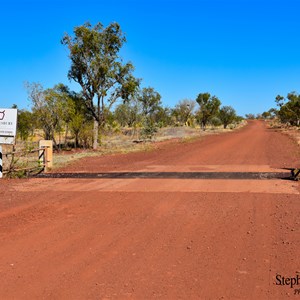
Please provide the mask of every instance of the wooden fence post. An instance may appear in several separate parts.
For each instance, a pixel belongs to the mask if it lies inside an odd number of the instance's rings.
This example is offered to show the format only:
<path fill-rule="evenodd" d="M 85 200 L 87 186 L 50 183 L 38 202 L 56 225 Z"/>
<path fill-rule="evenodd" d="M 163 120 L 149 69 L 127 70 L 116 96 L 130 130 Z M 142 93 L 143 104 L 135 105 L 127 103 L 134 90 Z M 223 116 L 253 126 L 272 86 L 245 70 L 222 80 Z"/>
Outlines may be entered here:
<path fill-rule="evenodd" d="M 46 172 L 53 167 L 53 144 L 52 140 L 40 140 L 39 143 L 39 148 L 45 150 L 41 150 L 39 151 L 44 151 L 44 154 L 43 161 L 41 161 L 45 166 L 45 172 Z M 41 152 L 40 155 L 41 157 Z"/>

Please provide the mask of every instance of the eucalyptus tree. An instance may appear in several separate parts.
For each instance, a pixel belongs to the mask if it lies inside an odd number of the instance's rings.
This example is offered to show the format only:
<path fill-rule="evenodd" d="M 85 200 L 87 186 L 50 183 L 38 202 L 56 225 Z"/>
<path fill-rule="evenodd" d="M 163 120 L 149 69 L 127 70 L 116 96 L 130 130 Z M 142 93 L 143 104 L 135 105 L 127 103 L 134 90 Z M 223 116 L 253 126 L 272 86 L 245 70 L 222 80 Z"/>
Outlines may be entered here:
<path fill-rule="evenodd" d="M 139 80 L 132 75 L 134 68 L 130 62 L 124 64 L 119 53 L 126 39 L 118 23 L 112 23 L 105 28 L 101 23 L 97 23 L 94 27 L 89 23 L 85 23 L 84 25 L 75 27 L 73 36 L 65 34 L 61 42 L 68 48 L 71 61 L 71 66 L 68 74 L 68 78 L 75 81 L 81 86 L 84 103 L 94 119 L 94 136 L 93 149 L 98 148 L 99 127 L 105 125 L 105 110 L 111 108 L 115 102 L 119 99 L 127 100 L 134 95 L 139 85 Z"/>
<path fill-rule="evenodd" d="M 114 116 L 116 120 L 120 125 L 124 127 L 127 126 L 131 127 L 135 125 L 136 123 L 141 122 L 142 118 L 141 106 L 140 102 L 134 99 L 133 100 L 123 103 L 119 104 L 115 109 L 114 112 Z"/>
<path fill-rule="evenodd" d="M 224 129 L 226 129 L 228 125 L 235 121 L 236 117 L 236 112 L 234 108 L 230 106 L 222 106 L 219 112 L 219 118 L 221 121 L 224 127 Z"/>
<path fill-rule="evenodd" d="M 74 104 L 68 87 L 62 84 L 57 84 L 52 88 L 44 89 L 40 83 L 28 83 L 28 82 L 24 84 L 26 86 L 29 98 L 32 104 L 32 111 L 37 122 L 37 126 L 43 130 L 44 134 L 44 138 L 48 140 L 52 139 L 56 148 L 58 147 L 57 142 L 55 137 L 55 133 L 63 131 L 63 127 L 69 122 L 70 122 L 73 115 L 74 109 Z"/>
<path fill-rule="evenodd" d="M 210 93 L 200 93 L 197 97 L 196 102 L 199 104 L 200 108 L 198 112 L 199 122 L 200 120 L 202 130 L 206 130 L 206 126 L 210 119 L 218 114 L 220 105 L 221 105 L 221 101 L 215 96 L 211 96 Z"/>
<path fill-rule="evenodd" d="M 146 88 L 144 88 L 140 91 L 138 96 L 137 99 L 141 104 L 142 113 L 143 119 L 143 124 L 142 135 L 146 137 L 151 139 L 157 131 L 158 127 L 155 116 L 160 110 L 162 104 L 161 101 L 161 96 L 154 88 L 150 87 Z"/>
<path fill-rule="evenodd" d="M 17 132 L 22 141 L 26 141 L 30 135 L 33 135 L 35 127 L 35 119 L 33 113 L 27 110 L 23 109 L 19 110 L 18 109 L 17 128 Z"/>
<path fill-rule="evenodd" d="M 141 103 L 142 109 L 142 113 L 146 116 L 151 118 L 154 114 L 154 113 L 158 111 L 162 104 L 161 101 L 161 95 L 152 87 L 146 87 L 148 88 L 143 88 L 139 93 L 138 97 L 137 98 L 140 103 Z"/>
<path fill-rule="evenodd" d="M 26 82 L 25 84 L 26 90 L 27 88 L 28 97 L 32 104 L 32 111 L 37 121 L 37 126 L 43 130 L 45 139 L 48 140 L 52 139 L 53 135 L 53 129 L 56 124 L 53 120 L 52 113 L 55 111 L 53 103 L 47 98 L 46 100 L 46 95 L 45 91 L 43 87 L 40 83 L 32 83 Z"/>
<path fill-rule="evenodd" d="M 186 124 L 191 117 L 192 119 L 196 104 L 195 100 L 183 99 L 177 104 L 173 110 L 173 115 L 176 117 L 177 121 L 181 123 L 182 124 Z"/>
<path fill-rule="evenodd" d="M 300 95 L 295 92 L 292 92 L 288 94 L 286 98 L 282 96 L 278 95 L 276 98 L 276 102 L 279 107 L 279 109 L 278 114 L 282 122 L 287 123 L 289 123 L 293 125 L 300 126 Z"/>

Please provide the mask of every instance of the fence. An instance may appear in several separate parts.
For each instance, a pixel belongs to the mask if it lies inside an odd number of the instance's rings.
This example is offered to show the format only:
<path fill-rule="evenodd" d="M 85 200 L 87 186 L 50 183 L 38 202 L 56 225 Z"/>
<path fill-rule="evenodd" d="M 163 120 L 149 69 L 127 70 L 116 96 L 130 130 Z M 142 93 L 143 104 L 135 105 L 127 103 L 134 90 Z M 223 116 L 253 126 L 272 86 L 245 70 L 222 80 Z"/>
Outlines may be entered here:
<path fill-rule="evenodd" d="M 46 142 L 50 141 L 41 141 L 47 143 L 40 143 L 39 148 L 28 150 L 17 151 L 13 151 L 5 153 L 2 152 L 2 148 L 0 145 L 0 179 L 2 176 L 2 174 L 8 177 L 20 177 L 31 176 L 36 175 L 44 171 L 48 171 L 52 166 L 52 144 Z"/>

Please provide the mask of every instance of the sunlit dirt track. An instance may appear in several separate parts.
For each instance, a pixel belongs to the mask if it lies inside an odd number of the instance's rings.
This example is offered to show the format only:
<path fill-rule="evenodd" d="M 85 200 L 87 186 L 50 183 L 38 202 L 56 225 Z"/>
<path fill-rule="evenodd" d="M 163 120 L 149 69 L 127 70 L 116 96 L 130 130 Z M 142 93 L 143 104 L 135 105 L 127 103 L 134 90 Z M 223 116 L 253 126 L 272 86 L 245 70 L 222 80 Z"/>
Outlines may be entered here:
<path fill-rule="evenodd" d="M 300 285 L 295 287 L 277 285 L 276 276 L 294 277 L 300 274 L 300 193 L 299 183 L 286 180 L 216 179 L 144 178 L 55 179 L 1 180 L 0 185 L 0 299 L 227 299 L 279 299 L 300 297 L 294 294 Z M 174 142 L 162 143 L 153 151 L 86 158 L 60 170 L 60 172 L 273 172 L 288 172 L 288 168 L 299 166 L 300 158 L 298 147 L 290 138 L 266 127 L 264 122 L 254 121 L 242 129 L 234 132 L 211 136 L 190 142 Z"/>

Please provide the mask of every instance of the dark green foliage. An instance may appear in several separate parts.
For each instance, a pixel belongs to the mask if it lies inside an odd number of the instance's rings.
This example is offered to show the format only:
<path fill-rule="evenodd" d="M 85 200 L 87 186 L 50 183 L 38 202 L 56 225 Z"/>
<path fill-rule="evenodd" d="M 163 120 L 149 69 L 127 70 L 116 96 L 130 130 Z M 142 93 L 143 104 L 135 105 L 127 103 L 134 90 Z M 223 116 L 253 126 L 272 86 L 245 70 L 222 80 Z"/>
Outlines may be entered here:
<path fill-rule="evenodd" d="M 222 124 L 222 122 L 219 117 L 215 116 L 211 118 L 210 123 L 212 125 L 215 127 L 221 126 Z"/>
<path fill-rule="evenodd" d="M 81 86 L 83 99 L 95 122 L 94 131 L 94 148 L 98 147 L 98 134 L 99 126 L 105 125 L 105 109 L 109 110 L 119 97 L 126 101 L 135 94 L 139 84 L 139 80 L 133 77 L 132 73 L 134 68 L 131 63 L 123 64 L 122 60 L 119 55 L 119 52 L 126 40 L 124 35 L 118 23 L 113 23 L 105 28 L 101 23 L 97 23 L 93 28 L 89 22 L 74 28 L 74 38 L 66 34 L 62 40 L 62 44 L 66 45 L 70 51 L 71 67 L 68 74 L 69 79 L 75 81 Z"/>
<path fill-rule="evenodd" d="M 245 119 L 241 116 L 236 116 L 235 121 L 236 123 L 240 123 Z"/>
<path fill-rule="evenodd" d="M 199 104 L 200 108 L 198 112 L 198 118 L 201 125 L 202 130 L 205 130 L 207 124 L 212 117 L 217 115 L 219 111 L 219 108 L 221 104 L 221 102 L 216 96 L 212 96 L 208 93 L 200 93 L 195 101 Z"/>
<path fill-rule="evenodd" d="M 143 124 L 143 127 L 141 131 L 141 136 L 145 139 L 152 139 L 155 134 L 158 130 L 158 128 L 157 124 L 153 122 L 150 118 L 146 118 Z"/>
<path fill-rule="evenodd" d="M 127 126 L 130 127 L 134 126 L 135 123 L 141 122 L 142 118 L 141 104 L 137 101 L 133 100 L 121 104 L 117 106 L 114 112 L 114 116 L 116 121 L 123 127 Z"/>
<path fill-rule="evenodd" d="M 20 110 L 18 111 L 17 126 L 17 132 L 21 140 L 26 141 L 30 135 L 33 135 L 33 132 L 35 128 L 35 116 L 30 112 L 26 110 Z"/>
<path fill-rule="evenodd" d="M 62 142 L 60 133 L 65 131 L 64 145 L 67 145 L 67 140 L 68 132 L 71 131 L 75 139 L 75 147 L 79 147 L 79 139 L 80 131 L 84 129 L 85 123 L 91 123 L 92 118 L 88 111 L 80 94 L 70 91 L 68 87 L 62 84 L 58 84 L 51 88 L 44 90 L 40 84 L 36 83 L 28 83 L 26 84 L 29 96 L 32 103 L 32 111 L 38 128 L 42 128 L 44 132 L 44 138 L 48 140 L 53 140 L 54 146 L 57 149 L 61 147 Z M 59 144 L 56 139 L 56 133 L 59 133 Z"/>
<path fill-rule="evenodd" d="M 267 112 L 270 113 L 270 118 L 272 118 L 272 119 L 278 116 L 278 110 L 274 108 L 272 108 Z"/>
<path fill-rule="evenodd" d="M 171 111 L 169 108 L 160 106 L 158 108 L 152 117 L 154 121 L 157 125 L 160 128 L 168 126 L 172 124 Z"/>
<path fill-rule="evenodd" d="M 271 119 L 271 113 L 268 111 L 264 112 L 261 114 L 261 116 L 264 120 L 265 119 Z"/>
<path fill-rule="evenodd" d="M 281 122 L 290 124 L 291 125 L 300 126 L 300 95 L 295 92 L 293 92 L 288 94 L 286 98 L 283 97 L 279 95 L 276 98 L 276 102 L 279 107 L 278 115 L 281 121 Z"/>
<path fill-rule="evenodd" d="M 233 123 L 236 118 L 236 113 L 232 106 L 224 106 L 220 109 L 219 114 L 219 118 L 221 121 L 225 129 L 226 129 L 229 124 Z"/>
<path fill-rule="evenodd" d="M 144 116 L 147 116 L 151 118 L 154 114 L 154 113 L 158 111 L 161 106 L 161 95 L 157 92 L 151 87 L 147 87 L 149 88 L 144 88 L 141 90 L 139 95 L 137 99 L 141 104 L 142 108 L 142 112 Z"/>
<path fill-rule="evenodd" d="M 157 121 L 155 117 L 156 117 L 161 108 L 161 97 L 159 93 L 155 91 L 153 87 L 149 87 L 147 88 L 143 88 L 140 92 L 137 99 L 140 103 L 141 104 L 142 116 L 142 120 L 143 127 L 141 133 L 144 138 L 146 138 L 151 139 L 157 131 L 158 127 L 158 123 L 155 121 Z"/>

